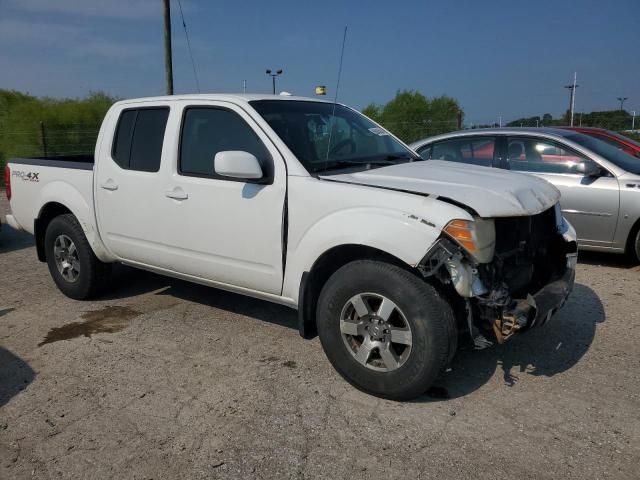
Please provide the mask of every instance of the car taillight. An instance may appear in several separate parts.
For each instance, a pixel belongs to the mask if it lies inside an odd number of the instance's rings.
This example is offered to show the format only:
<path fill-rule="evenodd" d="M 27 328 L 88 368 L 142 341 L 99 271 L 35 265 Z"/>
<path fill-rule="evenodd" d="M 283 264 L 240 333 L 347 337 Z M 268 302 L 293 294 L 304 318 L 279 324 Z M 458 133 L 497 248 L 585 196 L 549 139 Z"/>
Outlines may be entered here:
<path fill-rule="evenodd" d="M 9 166 L 7 165 L 5 166 L 4 175 L 4 180 L 6 191 L 6 195 L 8 200 L 10 201 L 11 199 L 11 185 L 10 180 L 11 176 Z"/>

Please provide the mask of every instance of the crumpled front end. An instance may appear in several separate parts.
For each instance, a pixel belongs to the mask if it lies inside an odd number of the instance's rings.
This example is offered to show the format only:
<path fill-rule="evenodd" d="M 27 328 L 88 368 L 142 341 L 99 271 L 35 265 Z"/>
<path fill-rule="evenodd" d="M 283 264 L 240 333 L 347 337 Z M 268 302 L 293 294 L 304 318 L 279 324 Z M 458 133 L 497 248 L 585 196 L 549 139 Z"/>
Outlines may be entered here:
<path fill-rule="evenodd" d="M 559 204 L 539 214 L 522 217 L 494 218 L 495 242 L 492 258 L 484 262 L 480 261 L 457 241 L 445 234 L 430 250 L 418 267 L 425 277 L 436 277 L 443 284 L 454 291 L 463 299 L 467 326 L 476 348 L 483 348 L 495 342 L 502 343 L 517 333 L 546 323 L 565 302 L 573 288 L 577 258 L 577 244 L 575 230 L 561 215 Z"/>

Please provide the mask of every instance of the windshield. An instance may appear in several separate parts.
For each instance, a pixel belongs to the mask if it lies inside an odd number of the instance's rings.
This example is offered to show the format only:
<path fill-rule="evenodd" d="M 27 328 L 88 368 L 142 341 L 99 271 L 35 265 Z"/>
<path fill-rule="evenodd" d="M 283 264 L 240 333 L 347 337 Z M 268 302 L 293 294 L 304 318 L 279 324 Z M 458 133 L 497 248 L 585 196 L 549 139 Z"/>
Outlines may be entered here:
<path fill-rule="evenodd" d="M 340 169 L 368 169 L 405 162 L 422 160 L 394 138 L 385 130 L 379 127 L 366 117 L 351 109 L 337 104 L 308 101 L 282 100 L 263 100 L 250 102 L 252 106 L 269 124 L 310 173 L 332 173 Z"/>
<path fill-rule="evenodd" d="M 640 174 L 640 160 L 607 143 L 590 136 L 581 134 L 566 135 L 567 139 L 579 144 L 594 152 L 626 171 L 635 174 Z"/>

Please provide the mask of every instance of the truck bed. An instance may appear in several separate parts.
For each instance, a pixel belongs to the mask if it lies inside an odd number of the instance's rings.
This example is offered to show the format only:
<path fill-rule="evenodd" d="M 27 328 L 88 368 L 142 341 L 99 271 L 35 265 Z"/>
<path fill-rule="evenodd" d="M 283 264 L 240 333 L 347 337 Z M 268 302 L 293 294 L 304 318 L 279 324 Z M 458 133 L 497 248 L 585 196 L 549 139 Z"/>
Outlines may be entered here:
<path fill-rule="evenodd" d="M 76 169 L 93 170 L 94 162 L 94 155 L 71 155 L 67 156 L 34 157 L 24 158 L 11 158 L 8 163 L 26 165 L 52 167 Z"/>
<path fill-rule="evenodd" d="M 93 209 L 93 177 L 94 155 L 75 155 L 73 156 L 14 158 L 10 159 L 7 164 L 10 172 L 11 196 L 10 202 L 11 212 L 6 221 L 15 228 L 24 230 L 30 233 L 34 233 L 35 227 L 34 222 L 41 214 L 42 209 L 49 203 L 53 202 L 64 206 L 76 215 L 81 222 L 90 228 L 95 229 Z M 43 192 L 46 192 L 47 201 L 43 202 Z"/>

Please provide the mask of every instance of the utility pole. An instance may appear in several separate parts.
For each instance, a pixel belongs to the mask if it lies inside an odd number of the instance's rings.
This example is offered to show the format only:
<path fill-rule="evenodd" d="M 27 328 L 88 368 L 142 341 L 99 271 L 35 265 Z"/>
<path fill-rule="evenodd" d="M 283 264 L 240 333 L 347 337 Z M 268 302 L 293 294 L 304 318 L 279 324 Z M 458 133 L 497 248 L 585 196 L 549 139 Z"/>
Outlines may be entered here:
<path fill-rule="evenodd" d="M 499 121 L 498 122 L 499 127 L 501 128 L 502 126 L 502 115 L 499 115 L 498 118 Z"/>
<path fill-rule="evenodd" d="M 164 43 L 165 63 L 166 91 L 167 95 L 173 95 L 174 92 L 173 85 L 172 56 L 171 31 L 170 1 L 171 0 L 163 0 L 164 26 Z"/>
<path fill-rule="evenodd" d="M 635 121 L 636 111 L 632 111 L 632 125 L 631 130 L 635 130 Z"/>
<path fill-rule="evenodd" d="M 570 114 L 570 126 L 573 126 L 574 122 L 574 117 L 575 95 L 575 90 L 580 86 L 576 84 L 577 78 L 577 72 L 574 72 L 574 79 L 572 85 L 566 85 L 564 88 L 570 89 L 570 102 L 569 106 Z"/>
<path fill-rule="evenodd" d="M 620 103 L 620 111 L 624 110 L 623 109 L 623 103 L 629 98 L 627 97 L 617 97 L 617 99 Z"/>
<path fill-rule="evenodd" d="M 246 93 L 247 83 L 247 81 L 245 80 L 243 80 L 243 93 Z"/>

